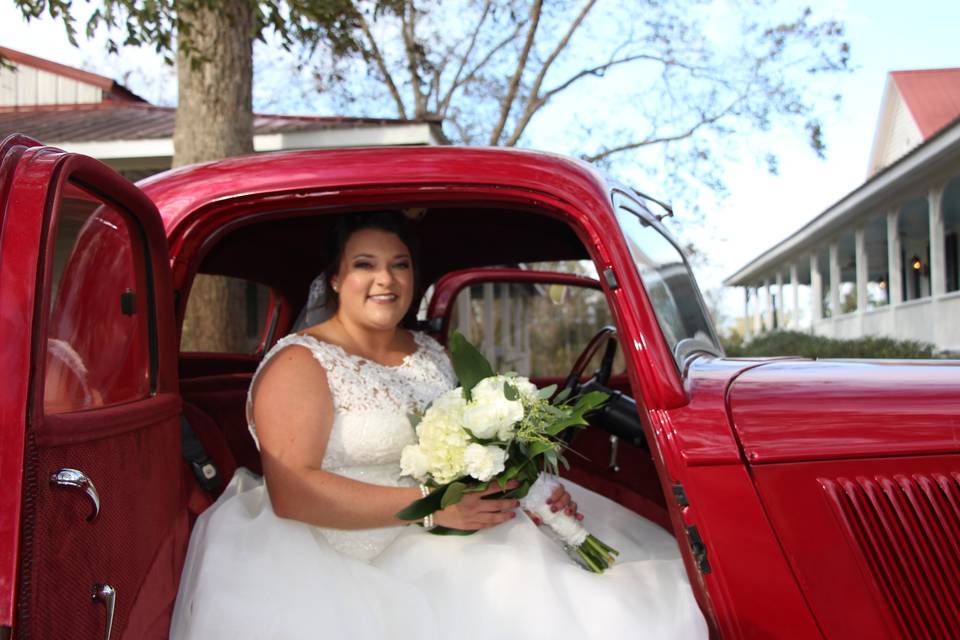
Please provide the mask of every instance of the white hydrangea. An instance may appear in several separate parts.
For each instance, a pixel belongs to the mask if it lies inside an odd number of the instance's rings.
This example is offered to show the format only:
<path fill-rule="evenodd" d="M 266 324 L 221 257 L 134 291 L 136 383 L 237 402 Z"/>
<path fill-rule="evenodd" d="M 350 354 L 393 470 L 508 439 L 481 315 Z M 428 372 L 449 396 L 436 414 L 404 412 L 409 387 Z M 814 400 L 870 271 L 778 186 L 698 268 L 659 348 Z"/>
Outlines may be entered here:
<path fill-rule="evenodd" d="M 470 442 L 469 436 L 462 427 L 462 414 L 465 403 L 462 396 L 462 389 L 458 388 L 447 392 L 437 398 L 426 412 L 416 429 L 419 443 L 405 447 L 401 454 L 401 470 L 404 475 L 410 475 L 423 482 L 429 474 L 437 483 L 444 484 L 463 476 L 466 472 L 464 460 L 464 451 Z"/>
<path fill-rule="evenodd" d="M 505 467 L 506 455 L 506 450 L 496 446 L 488 446 L 472 443 L 465 448 L 464 455 L 464 462 L 467 473 L 474 478 L 482 482 L 486 482 L 503 471 Z"/>
<path fill-rule="evenodd" d="M 487 439 L 496 438 L 506 441 L 512 437 L 515 425 L 523 418 L 523 406 L 520 400 L 507 400 L 502 389 L 507 381 L 517 387 L 517 380 L 526 380 L 518 377 L 512 379 L 505 376 L 492 376 L 479 381 L 471 392 L 472 398 L 471 402 L 467 403 L 463 411 L 463 425 L 478 438 Z"/>

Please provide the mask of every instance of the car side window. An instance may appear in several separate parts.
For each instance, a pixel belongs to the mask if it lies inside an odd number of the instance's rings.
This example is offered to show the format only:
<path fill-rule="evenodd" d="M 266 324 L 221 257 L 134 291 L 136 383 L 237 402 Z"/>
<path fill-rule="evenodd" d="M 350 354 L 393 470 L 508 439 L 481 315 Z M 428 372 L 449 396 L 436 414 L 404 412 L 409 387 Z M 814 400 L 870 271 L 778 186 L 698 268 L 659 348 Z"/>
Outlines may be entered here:
<path fill-rule="evenodd" d="M 180 347 L 181 352 L 228 353 L 250 355 L 257 354 L 262 347 L 266 333 L 272 329 L 277 311 L 276 295 L 269 286 L 249 280 L 226 276 L 198 273 L 194 279 L 187 302 Z"/>
<path fill-rule="evenodd" d="M 461 290 L 454 304 L 450 324 L 450 331 L 458 330 L 478 346 L 497 371 L 514 371 L 522 375 L 538 378 L 566 377 L 583 348 L 600 328 L 613 323 L 604 294 L 599 289 L 561 284 L 481 283 Z M 616 373 L 626 370 L 619 350 L 612 370 Z M 599 356 L 585 369 L 588 376 L 599 364 Z"/>
<path fill-rule="evenodd" d="M 61 194 L 53 237 L 50 282 L 51 291 L 46 346 L 44 385 L 44 412 L 49 415 L 111 405 L 144 398 L 151 394 L 150 316 L 153 312 L 147 274 L 147 262 L 141 229 L 132 217 L 78 184 L 68 180 Z"/>

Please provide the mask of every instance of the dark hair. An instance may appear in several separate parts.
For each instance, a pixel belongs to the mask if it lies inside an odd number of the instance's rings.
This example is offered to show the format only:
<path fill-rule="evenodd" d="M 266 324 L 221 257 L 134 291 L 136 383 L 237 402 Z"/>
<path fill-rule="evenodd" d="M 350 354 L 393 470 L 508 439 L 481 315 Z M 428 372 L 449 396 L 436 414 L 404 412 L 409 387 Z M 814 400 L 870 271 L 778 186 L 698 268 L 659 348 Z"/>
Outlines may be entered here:
<path fill-rule="evenodd" d="M 398 236 L 410 252 L 414 276 L 414 304 L 418 298 L 418 244 L 410 226 L 410 222 L 402 213 L 381 211 L 341 215 L 336 221 L 328 238 L 328 249 L 326 254 L 329 260 L 323 273 L 327 288 L 328 305 L 333 312 L 339 304 L 338 294 L 332 288 L 331 279 L 338 273 L 346 245 L 350 237 L 358 231 L 369 229 L 384 231 Z M 405 326 L 411 316 L 415 318 L 416 311 L 411 303 L 411 309 L 404 321 Z"/>

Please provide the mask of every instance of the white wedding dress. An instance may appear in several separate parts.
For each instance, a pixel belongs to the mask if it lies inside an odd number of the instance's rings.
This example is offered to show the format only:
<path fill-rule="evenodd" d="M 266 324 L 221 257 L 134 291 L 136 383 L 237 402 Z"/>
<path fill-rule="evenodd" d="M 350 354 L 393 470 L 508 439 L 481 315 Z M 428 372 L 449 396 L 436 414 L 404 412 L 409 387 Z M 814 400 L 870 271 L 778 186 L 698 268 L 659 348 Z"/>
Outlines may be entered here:
<path fill-rule="evenodd" d="M 599 495 L 569 482 L 565 483 L 592 533 L 621 551 L 617 564 L 602 576 L 577 567 L 556 544 L 521 512 L 514 520 L 469 536 L 434 536 L 415 526 L 350 531 L 323 529 L 274 515 L 263 480 L 241 467 L 219 499 L 198 519 L 192 535 L 173 616 L 172 639 L 410 639 L 452 637 L 460 639 L 671 638 L 707 638 L 706 625 L 692 594 L 675 539 L 661 528 Z M 394 368 L 347 354 L 340 347 L 295 334 L 280 340 L 263 362 L 288 345 L 307 347 L 326 371 L 335 409 L 334 421 L 323 464 L 326 470 L 373 484 L 395 486 L 415 484 L 400 476 L 400 450 L 415 439 L 407 415 L 454 385 L 453 371 L 440 345 L 424 334 L 415 334 L 418 350 Z M 248 402 L 248 421 L 255 436 Z"/>

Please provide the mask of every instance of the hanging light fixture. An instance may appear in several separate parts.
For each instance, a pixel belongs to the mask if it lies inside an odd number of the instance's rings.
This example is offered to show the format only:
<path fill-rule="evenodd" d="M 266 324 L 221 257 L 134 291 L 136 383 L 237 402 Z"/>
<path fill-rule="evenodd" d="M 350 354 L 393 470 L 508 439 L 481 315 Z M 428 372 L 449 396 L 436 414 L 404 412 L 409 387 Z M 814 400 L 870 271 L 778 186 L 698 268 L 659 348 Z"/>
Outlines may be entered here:
<path fill-rule="evenodd" d="M 915 255 L 911 260 L 911 264 L 912 268 L 916 271 L 921 271 L 923 266 L 921 261 L 919 257 Z"/>

